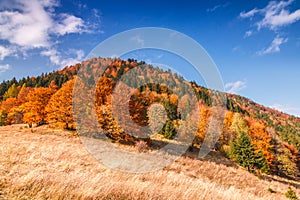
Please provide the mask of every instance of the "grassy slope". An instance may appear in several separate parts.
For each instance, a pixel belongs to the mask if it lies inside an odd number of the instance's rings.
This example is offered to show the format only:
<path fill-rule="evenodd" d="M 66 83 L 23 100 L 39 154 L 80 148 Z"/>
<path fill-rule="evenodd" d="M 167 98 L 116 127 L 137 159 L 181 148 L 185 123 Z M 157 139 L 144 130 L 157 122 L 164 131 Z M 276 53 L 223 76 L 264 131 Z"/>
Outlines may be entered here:
<path fill-rule="evenodd" d="M 155 173 L 143 174 L 128 174 L 110 170 L 106 168 L 94 159 L 84 148 L 79 138 L 72 136 L 70 132 L 54 130 L 43 127 L 35 128 L 33 133 L 22 125 L 15 125 L 11 126 L 0 127 L 0 199 L 50 199 L 244 199 L 287 199 L 283 196 L 288 187 L 287 180 L 272 176 L 261 180 L 242 169 L 235 166 L 229 161 L 219 156 L 208 156 L 204 161 L 187 157 L 181 157 L 174 163 L 163 170 Z M 300 182 L 293 182 L 293 189 L 300 195 Z M 272 188 L 277 193 L 270 193 L 267 188 Z"/>

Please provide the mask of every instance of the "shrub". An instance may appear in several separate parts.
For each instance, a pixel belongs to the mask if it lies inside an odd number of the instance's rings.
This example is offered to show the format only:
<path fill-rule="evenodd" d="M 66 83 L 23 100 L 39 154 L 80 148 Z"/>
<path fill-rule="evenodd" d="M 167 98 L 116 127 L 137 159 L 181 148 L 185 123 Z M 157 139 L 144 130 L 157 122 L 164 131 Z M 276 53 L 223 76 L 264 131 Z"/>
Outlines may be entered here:
<path fill-rule="evenodd" d="M 298 200 L 298 198 L 295 192 L 295 191 L 292 190 L 290 186 L 289 186 L 288 190 L 285 194 L 285 196 L 289 199 L 294 200 Z"/>
<path fill-rule="evenodd" d="M 275 193 L 277 192 L 272 189 L 272 188 L 268 188 L 268 191 L 271 193 Z"/>

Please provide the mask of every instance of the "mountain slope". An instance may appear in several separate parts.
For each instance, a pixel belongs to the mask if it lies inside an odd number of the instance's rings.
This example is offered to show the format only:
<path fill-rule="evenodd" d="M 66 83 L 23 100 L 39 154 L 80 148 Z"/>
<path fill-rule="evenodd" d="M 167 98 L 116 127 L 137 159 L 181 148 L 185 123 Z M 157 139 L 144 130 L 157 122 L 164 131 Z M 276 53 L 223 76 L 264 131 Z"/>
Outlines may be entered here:
<path fill-rule="evenodd" d="M 119 59 L 97 58 L 92 58 L 74 66 L 67 67 L 61 70 L 34 78 L 25 78 L 18 81 L 14 79 L 0 84 L 1 92 L 3 98 L 0 109 L 0 124 L 23 123 L 25 116 L 32 116 L 30 123 L 42 124 L 47 123 L 54 126 L 69 127 L 63 115 L 47 111 L 47 105 L 37 98 L 30 98 L 30 93 L 41 94 L 50 87 L 51 93 L 62 90 L 73 90 L 68 83 L 79 70 L 84 77 L 87 85 L 97 83 L 95 97 L 97 121 L 108 137 L 119 142 L 125 141 L 131 145 L 141 139 L 137 136 L 130 136 L 124 129 L 126 124 L 122 127 L 112 115 L 111 97 L 114 88 L 120 79 L 126 75 L 131 84 L 136 85 L 141 84 L 143 85 L 135 90 L 129 101 L 129 110 L 131 119 L 136 123 L 142 126 L 147 125 L 150 119 L 148 111 L 152 103 L 161 103 L 166 110 L 167 120 L 160 132 L 161 135 L 168 139 L 174 138 L 184 118 L 189 114 L 178 111 L 180 102 L 174 92 L 162 84 L 142 84 L 148 81 L 159 82 L 167 82 L 167 84 L 174 85 L 174 89 L 183 98 L 190 85 L 197 95 L 200 112 L 196 114 L 200 119 L 192 146 L 196 148 L 200 147 L 206 135 L 215 102 L 224 102 L 225 115 L 222 132 L 220 138 L 217 142 L 215 149 L 231 159 L 236 160 L 231 147 L 232 141 L 237 141 L 241 131 L 245 131 L 251 139 L 256 154 L 260 153 L 267 164 L 270 172 L 292 179 L 299 179 L 300 119 L 263 106 L 241 96 L 216 92 L 200 86 L 193 82 L 188 82 L 181 77 L 169 71 L 165 71 L 132 59 L 125 61 Z M 49 104 L 55 105 L 60 112 L 59 107 L 67 103 L 60 103 L 52 98 L 48 98 Z M 100 70 L 100 66 L 107 67 L 99 80 L 95 80 Z M 84 94 L 94 93 L 83 85 L 82 90 Z M 72 110 L 70 109 L 64 112 L 64 116 L 72 116 Z M 138 76 L 130 73 L 133 69 L 137 70 Z M 68 104 L 72 104 L 71 99 L 64 99 Z M 152 138 L 146 138 L 150 146 Z M 85 107 L 83 111 L 86 112 L 91 108 Z M 144 71 L 138 66 L 145 65 Z M 178 88 L 177 83 L 185 83 Z M 27 88 L 25 92 L 21 92 L 22 88 Z M 185 98 L 185 102 L 189 103 L 189 98 Z M 22 97 L 21 93 L 25 93 L 26 98 Z M 60 92 L 64 94 L 69 92 Z M 255 165 L 251 167 L 256 169 Z"/>

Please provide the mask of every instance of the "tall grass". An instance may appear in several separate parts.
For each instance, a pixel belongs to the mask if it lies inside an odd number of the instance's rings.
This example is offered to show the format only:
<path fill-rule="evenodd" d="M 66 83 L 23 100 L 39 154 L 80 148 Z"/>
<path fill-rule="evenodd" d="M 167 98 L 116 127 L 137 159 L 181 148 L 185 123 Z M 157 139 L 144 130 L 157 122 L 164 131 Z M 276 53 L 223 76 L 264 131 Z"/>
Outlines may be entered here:
<path fill-rule="evenodd" d="M 15 126 L 0 127 L 0 198 L 7 199 L 244 199 L 285 199 L 284 195 L 288 188 L 287 180 L 276 181 L 279 177 L 273 177 L 269 180 L 260 180 L 253 175 L 231 164 L 226 159 L 216 156 L 211 156 L 203 160 L 186 157 L 179 158 L 176 162 L 160 171 L 146 174 L 131 174 L 110 170 L 94 159 L 85 149 L 78 138 L 74 136 L 69 132 L 52 130 L 45 127 L 36 128 L 33 133 L 27 128 L 19 129 L 25 125 L 13 125 Z M 269 193 L 268 188 L 272 188 L 276 193 Z M 292 187 L 299 195 L 299 189 Z M 300 184 L 295 181 L 295 185 Z"/>

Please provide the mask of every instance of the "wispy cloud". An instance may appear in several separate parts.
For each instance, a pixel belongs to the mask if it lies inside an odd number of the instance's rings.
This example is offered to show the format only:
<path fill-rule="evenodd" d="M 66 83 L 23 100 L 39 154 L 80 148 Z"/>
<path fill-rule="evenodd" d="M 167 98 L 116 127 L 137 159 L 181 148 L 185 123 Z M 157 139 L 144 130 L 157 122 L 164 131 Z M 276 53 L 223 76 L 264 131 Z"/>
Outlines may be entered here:
<path fill-rule="evenodd" d="M 292 4 L 295 0 L 290 0 L 286 1 L 278 1 L 280 2 L 273 1 L 269 2 L 269 3 L 265 8 L 259 9 L 255 8 L 247 12 L 244 11 L 240 13 L 240 17 L 243 18 L 251 18 L 257 15 L 260 17 L 260 20 L 255 23 L 255 24 L 259 30 L 264 27 L 273 30 L 275 30 L 281 27 L 292 24 L 299 20 L 300 20 L 300 9 L 293 11 L 288 10 L 287 7 Z"/>
<path fill-rule="evenodd" d="M 249 37 L 253 34 L 253 31 L 249 30 L 250 31 L 246 31 L 244 37 L 244 38 Z"/>
<path fill-rule="evenodd" d="M 10 65 L 8 64 L 4 64 L 6 65 L 0 65 L 0 73 L 1 73 L 9 69 L 10 67 Z"/>
<path fill-rule="evenodd" d="M 237 92 L 241 91 L 241 90 L 246 88 L 246 82 L 242 81 L 238 81 L 234 82 L 225 84 L 225 88 L 226 92 L 234 94 L 237 94 Z"/>
<path fill-rule="evenodd" d="M 290 25 L 300 20 L 300 9 L 291 10 L 289 6 L 295 1 L 293 0 L 288 0 L 286 1 L 282 0 L 280 1 L 270 1 L 266 7 L 260 9 L 256 8 L 249 11 L 244 11 L 240 13 L 239 17 L 243 19 L 248 18 L 252 21 L 254 26 L 256 27 L 257 31 L 259 31 L 263 28 L 273 31 L 276 35 L 271 44 L 267 47 L 257 52 L 258 55 L 264 55 L 273 53 L 280 52 L 280 46 L 288 41 L 288 38 L 279 37 L 283 35 L 282 30 L 283 27 Z M 245 32 L 244 39 L 252 35 L 253 35 L 254 30 L 249 30 Z"/>
<path fill-rule="evenodd" d="M 256 8 L 253 9 L 247 12 L 244 11 L 240 13 L 240 17 L 243 18 L 250 18 L 254 16 L 256 14 L 260 12 L 261 11 Z"/>
<path fill-rule="evenodd" d="M 205 11 L 209 12 L 213 12 L 220 8 L 224 8 L 228 6 L 229 4 L 229 2 L 228 2 L 224 4 L 220 4 L 215 6 L 211 8 L 209 8 Z"/>
<path fill-rule="evenodd" d="M 270 107 L 279 111 L 286 113 L 290 113 L 294 114 L 298 112 L 300 112 L 300 108 L 295 107 L 288 105 L 284 105 L 276 103 L 271 106 Z M 299 114 L 298 115 L 299 117 Z"/>
<path fill-rule="evenodd" d="M 60 52 L 59 52 L 55 49 L 49 49 L 41 52 L 42 57 L 43 56 L 47 56 L 51 62 L 52 63 L 56 65 L 63 66 L 68 66 L 76 64 L 81 62 L 84 56 L 84 52 L 81 50 L 70 50 L 68 54 L 69 54 L 68 58 L 64 59 L 61 54 Z M 72 54 L 73 56 L 70 55 Z"/>
<path fill-rule="evenodd" d="M 277 36 L 272 42 L 269 47 L 266 48 L 262 50 L 257 52 L 258 55 L 263 55 L 273 53 L 280 52 L 280 47 L 282 44 L 287 42 L 288 40 L 288 38 L 284 38 L 280 37 Z"/>
<path fill-rule="evenodd" d="M 0 61 L 4 59 L 6 57 L 14 53 L 15 50 L 12 48 L 5 47 L 0 45 Z"/>

